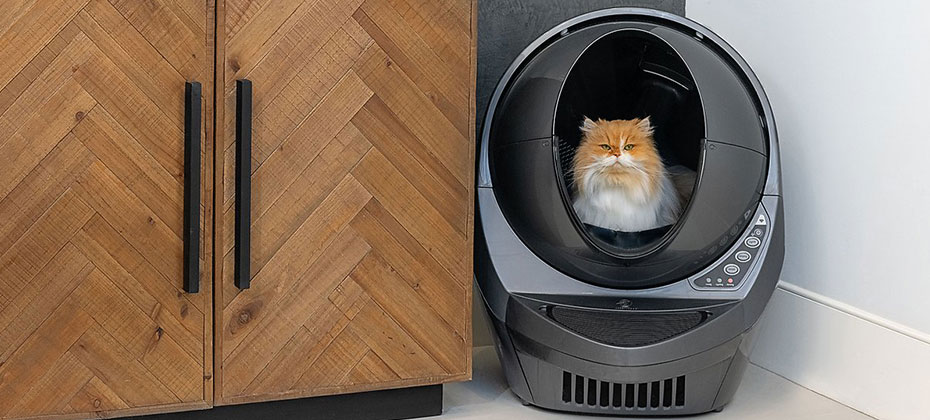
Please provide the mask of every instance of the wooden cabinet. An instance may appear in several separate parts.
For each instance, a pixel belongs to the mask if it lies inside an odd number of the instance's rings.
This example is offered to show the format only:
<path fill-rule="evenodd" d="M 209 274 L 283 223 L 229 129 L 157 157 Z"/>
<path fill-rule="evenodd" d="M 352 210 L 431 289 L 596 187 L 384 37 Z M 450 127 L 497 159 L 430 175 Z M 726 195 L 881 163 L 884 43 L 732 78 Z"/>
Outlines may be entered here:
<path fill-rule="evenodd" d="M 229 404 L 440 383 L 470 378 L 473 157 L 474 4 L 470 0 L 195 0 L 9 0 L 0 19 L 0 418 L 58 415 L 80 418 L 194 409 Z M 236 80 L 252 81 L 248 222 L 247 274 L 236 278 Z M 201 165 L 185 164 L 186 138 L 200 138 Z M 202 83 L 202 107 L 185 103 L 185 81 Z M 186 108 L 203 122 L 196 128 L 185 127 L 185 113 Z M 200 283 L 196 294 L 184 287 L 186 279 Z M 251 288 L 239 289 L 236 281 L 247 280 Z"/>
<path fill-rule="evenodd" d="M 228 0 L 220 20 L 223 92 L 222 129 L 217 141 L 226 152 L 216 166 L 226 168 L 217 190 L 224 213 L 216 232 L 222 232 L 222 265 L 217 266 L 216 400 L 223 404 L 463 380 L 470 376 L 471 334 L 470 326 L 473 153 L 471 105 L 473 101 L 472 4 L 466 0 L 307 0 L 283 1 L 270 8 L 261 1 Z M 252 82 L 251 201 L 249 289 L 236 288 L 235 179 L 237 79 Z"/>
<path fill-rule="evenodd" d="M 13 0 L 5 3 L 0 23 L 0 371 L 0 418 L 53 414 L 82 413 L 170 405 L 198 408 L 212 398 L 212 355 L 212 299 L 208 280 L 197 294 L 183 293 L 183 238 L 185 82 L 197 80 L 212 85 L 212 42 L 207 37 L 214 18 L 203 1 Z M 202 203 L 202 220 L 209 220 L 210 201 Z M 208 258 L 211 243 L 203 242 L 201 257 Z"/>

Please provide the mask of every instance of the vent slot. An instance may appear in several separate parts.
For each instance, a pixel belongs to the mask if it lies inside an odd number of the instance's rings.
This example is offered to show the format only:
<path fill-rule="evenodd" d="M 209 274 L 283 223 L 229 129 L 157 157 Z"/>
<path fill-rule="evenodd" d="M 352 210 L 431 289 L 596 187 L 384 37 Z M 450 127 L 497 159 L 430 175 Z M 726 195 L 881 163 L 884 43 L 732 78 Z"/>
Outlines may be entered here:
<path fill-rule="evenodd" d="M 563 372 L 562 389 L 562 401 L 569 404 L 572 400 L 572 375 L 568 372 Z"/>
<path fill-rule="evenodd" d="M 589 406 L 593 406 L 597 405 L 597 381 L 593 379 L 588 379 L 587 384 L 587 403 Z"/>
<path fill-rule="evenodd" d="M 627 384 L 623 386 L 626 390 L 625 405 L 626 408 L 633 408 L 635 401 L 635 384 Z"/>
<path fill-rule="evenodd" d="M 602 407 L 607 407 L 611 401 L 609 401 L 610 395 L 610 383 L 602 381 L 600 381 L 599 390 L 599 405 Z"/>
<path fill-rule="evenodd" d="M 684 406 L 685 401 L 684 396 L 685 398 L 685 376 L 679 376 L 676 380 L 676 389 L 675 406 Z"/>
<path fill-rule="evenodd" d="M 667 379 L 663 381 L 663 406 L 668 407 L 672 406 L 672 379 Z"/>
<path fill-rule="evenodd" d="M 641 383 L 617 383 L 599 380 L 572 373 L 564 370 L 562 376 L 561 400 L 564 404 L 586 406 L 610 411 L 665 410 L 683 408 L 685 404 L 685 376 Z"/>

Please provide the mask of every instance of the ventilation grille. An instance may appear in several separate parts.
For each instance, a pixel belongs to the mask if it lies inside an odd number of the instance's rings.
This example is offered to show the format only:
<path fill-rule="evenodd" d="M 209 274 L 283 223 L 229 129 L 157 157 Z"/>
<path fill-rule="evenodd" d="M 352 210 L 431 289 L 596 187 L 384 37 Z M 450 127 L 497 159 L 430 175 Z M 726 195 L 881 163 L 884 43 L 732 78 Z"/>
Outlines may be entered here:
<path fill-rule="evenodd" d="M 683 333 L 697 326 L 707 318 L 706 312 L 656 313 L 639 313 L 587 310 L 554 306 L 549 311 L 549 316 L 561 325 L 582 336 L 606 344 L 622 347 L 638 347 L 653 344 L 673 337 Z"/>
<path fill-rule="evenodd" d="M 574 199 L 574 190 L 572 170 L 574 165 L 573 162 L 577 147 L 578 146 L 560 137 L 557 137 L 558 141 L 558 156 L 563 179 L 567 188 L 570 197 Z"/>
<path fill-rule="evenodd" d="M 577 405 L 614 410 L 653 410 L 682 408 L 685 404 L 685 375 L 658 381 L 639 383 L 617 383 L 602 381 L 563 371 L 561 402 L 565 404 L 579 406 Z"/>

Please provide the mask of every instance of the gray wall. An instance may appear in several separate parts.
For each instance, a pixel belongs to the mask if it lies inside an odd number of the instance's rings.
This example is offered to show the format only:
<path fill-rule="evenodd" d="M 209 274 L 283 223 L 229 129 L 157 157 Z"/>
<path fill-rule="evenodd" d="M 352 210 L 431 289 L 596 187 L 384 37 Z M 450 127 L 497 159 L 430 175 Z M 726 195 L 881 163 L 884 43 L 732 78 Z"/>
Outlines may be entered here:
<path fill-rule="evenodd" d="M 526 46 L 540 35 L 563 21 L 587 12 L 612 7 L 646 7 L 678 14 L 683 16 L 685 12 L 685 0 L 496 0 L 478 0 L 479 13 L 478 28 L 477 107 L 478 132 L 480 132 L 488 102 L 500 78 L 515 58 Z M 484 305 L 476 288 L 475 290 L 473 335 L 475 346 L 489 345 L 493 344 Z"/>
<path fill-rule="evenodd" d="M 478 0 L 479 13 L 478 22 L 477 116 L 479 133 L 488 102 L 500 78 L 515 58 L 526 46 L 540 35 L 563 21 L 590 11 L 614 7 L 646 7 L 665 11 L 685 16 L 685 0 L 491 0 Z"/>

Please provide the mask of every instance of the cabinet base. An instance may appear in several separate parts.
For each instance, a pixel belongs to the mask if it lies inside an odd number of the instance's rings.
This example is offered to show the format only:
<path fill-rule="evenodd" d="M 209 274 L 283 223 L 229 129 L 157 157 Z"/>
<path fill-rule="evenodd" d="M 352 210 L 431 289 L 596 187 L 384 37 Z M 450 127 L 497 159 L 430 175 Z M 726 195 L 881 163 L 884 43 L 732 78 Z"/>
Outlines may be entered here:
<path fill-rule="evenodd" d="M 320 420 L 395 420 L 442 415 L 442 384 L 416 387 L 374 391 L 358 393 L 226 406 L 220 406 L 205 410 L 133 417 L 132 420 L 241 420 L 268 419 L 286 420 L 295 419 Z"/>

